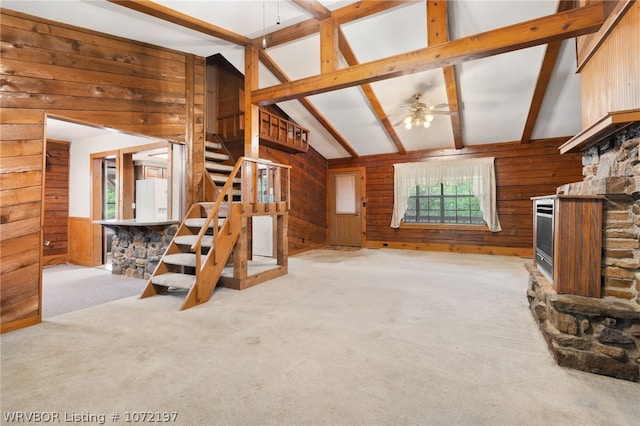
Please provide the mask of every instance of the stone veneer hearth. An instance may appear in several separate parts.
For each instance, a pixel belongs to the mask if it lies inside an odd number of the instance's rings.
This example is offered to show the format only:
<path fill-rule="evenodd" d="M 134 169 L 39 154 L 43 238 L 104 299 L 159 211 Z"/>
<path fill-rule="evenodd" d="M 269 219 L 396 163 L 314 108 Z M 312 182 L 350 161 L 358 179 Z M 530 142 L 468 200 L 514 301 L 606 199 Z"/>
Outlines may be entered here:
<path fill-rule="evenodd" d="M 533 265 L 526 265 L 530 275 L 528 295 L 531 310 L 558 364 L 563 366 L 633 381 L 640 381 L 640 155 L 640 122 L 583 152 L 583 181 L 559 187 L 557 193 L 572 195 L 605 195 L 603 210 L 602 279 L 602 298 L 598 299 L 557 293 Z"/>

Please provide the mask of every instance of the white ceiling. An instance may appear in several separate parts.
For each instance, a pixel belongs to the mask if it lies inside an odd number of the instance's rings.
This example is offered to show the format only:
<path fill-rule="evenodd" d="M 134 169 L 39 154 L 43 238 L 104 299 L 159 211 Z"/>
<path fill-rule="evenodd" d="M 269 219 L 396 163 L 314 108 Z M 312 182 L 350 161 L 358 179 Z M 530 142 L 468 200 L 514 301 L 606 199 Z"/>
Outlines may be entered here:
<path fill-rule="evenodd" d="M 544 53 L 544 46 L 539 46 L 457 65 L 464 146 L 517 141 L 521 138 Z M 64 0 L 26 1 L 2 0 L 2 7 L 57 21 L 206 57 L 220 53 L 240 70 L 244 69 L 242 47 L 161 20 L 103 0 Z M 391 56 L 425 47 L 427 43 L 426 4 L 423 0 L 396 7 L 388 11 L 342 25 L 342 29 L 360 63 Z M 297 5 L 285 0 L 237 0 L 233 1 L 159 0 L 157 3 L 250 38 L 260 37 L 263 33 L 263 18 L 267 33 L 310 19 L 310 15 Z M 350 88 L 312 96 L 308 98 L 360 156 L 396 152 L 395 147 L 371 108 L 360 88 Z M 533 139 L 574 135 L 580 131 L 580 82 L 575 63 L 575 40 L 564 41 L 533 135 Z M 555 13 L 558 2 L 545 0 L 527 1 L 449 0 L 448 5 L 450 39 L 454 39 Z M 403 109 L 414 93 L 421 93 L 425 102 L 432 105 L 447 102 L 445 83 L 440 69 L 373 83 L 372 87 L 384 110 L 394 124 L 402 118 Z M 292 80 L 320 74 L 319 36 L 315 35 L 271 48 L 267 47 L 267 52 Z M 446 116 L 437 116 L 431 127 L 407 130 L 401 125 L 394 128 L 407 151 L 435 148 L 454 148 L 451 120 Z M 348 152 L 295 100 L 277 104 L 301 125 L 311 130 L 310 144 L 327 158 L 349 157 Z M 260 67 L 260 88 L 280 83 L 264 68 Z M 324 6 L 333 11 L 352 1 L 321 0 Z"/>

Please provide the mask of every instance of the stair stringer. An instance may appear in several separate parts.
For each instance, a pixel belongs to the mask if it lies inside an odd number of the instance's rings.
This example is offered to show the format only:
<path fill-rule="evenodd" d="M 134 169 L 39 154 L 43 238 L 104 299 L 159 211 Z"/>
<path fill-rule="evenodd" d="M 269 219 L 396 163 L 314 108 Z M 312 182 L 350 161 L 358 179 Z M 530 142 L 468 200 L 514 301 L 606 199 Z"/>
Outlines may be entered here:
<path fill-rule="evenodd" d="M 209 301 L 218 282 L 224 268 L 228 260 L 231 255 L 240 235 L 242 222 L 243 208 L 242 204 L 238 203 L 233 203 L 226 219 L 218 232 L 218 236 L 215 241 L 215 246 L 205 257 L 196 276 L 196 281 L 189 291 L 181 309 L 184 310 L 189 308 Z"/>

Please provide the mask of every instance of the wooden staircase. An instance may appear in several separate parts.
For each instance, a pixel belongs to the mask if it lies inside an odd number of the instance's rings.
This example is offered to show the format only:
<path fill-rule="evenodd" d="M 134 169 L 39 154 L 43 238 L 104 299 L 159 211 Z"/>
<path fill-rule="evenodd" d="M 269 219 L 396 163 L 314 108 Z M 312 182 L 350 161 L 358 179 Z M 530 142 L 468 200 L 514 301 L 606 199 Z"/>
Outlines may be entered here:
<path fill-rule="evenodd" d="M 286 218 L 290 206 L 289 195 L 289 166 L 272 163 L 266 160 L 241 158 L 233 165 L 229 165 L 230 159 L 222 143 L 207 141 L 205 150 L 205 200 L 192 205 L 159 263 L 141 297 L 143 298 L 167 292 L 171 289 L 187 289 L 188 293 L 181 309 L 186 309 L 208 301 L 220 280 L 223 270 L 234 252 L 246 251 L 249 246 L 248 219 L 255 215 L 277 216 L 284 225 L 285 230 L 280 232 L 284 237 L 279 238 L 278 258 L 279 272 L 267 276 L 272 278 L 286 273 Z M 242 255 L 235 254 L 234 263 L 234 277 L 241 282 L 245 280 L 253 285 L 262 281 L 247 276 L 247 266 Z M 269 200 L 260 196 L 257 190 L 259 186 L 271 188 Z M 260 178 L 268 177 L 269 181 L 261 183 Z M 241 285 L 233 288 L 245 288 Z M 221 189 L 218 184 L 223 182 Z"/>
<path fill-rule="evenodd" d="M 225 147 L 223 142 L 216 134 L 209 134 L 205 145 L 205 168 L 215 188 L 222 186 L 226 183 L 229 176 L 233 169 L 235 164 Z M 237 176 L 233 181 L 233 196 L 235 200 L 239 200 L 241 195 L 241 179 Z M 205 199 L 214 200 L 218 197 L 214 188 L 208 188 L 214 191 L 213 196 L 211 193 L 205 194 Z"/>

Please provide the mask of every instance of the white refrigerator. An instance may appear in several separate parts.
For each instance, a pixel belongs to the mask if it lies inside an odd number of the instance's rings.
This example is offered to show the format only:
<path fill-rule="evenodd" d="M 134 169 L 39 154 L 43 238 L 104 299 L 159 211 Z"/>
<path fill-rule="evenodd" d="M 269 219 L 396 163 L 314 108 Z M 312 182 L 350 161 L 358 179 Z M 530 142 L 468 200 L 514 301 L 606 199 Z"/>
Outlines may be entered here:
<path fill-rule="evenodd" d="M 167 212 L 168 196 L 167 191 L 168 187 L 167 183 L 167 179 L 151 178 L 150 179 L 136 180 L 136 190 L 135 217 L 137 221 L 148 222 L 157 222 L 167 220 Z"/>

